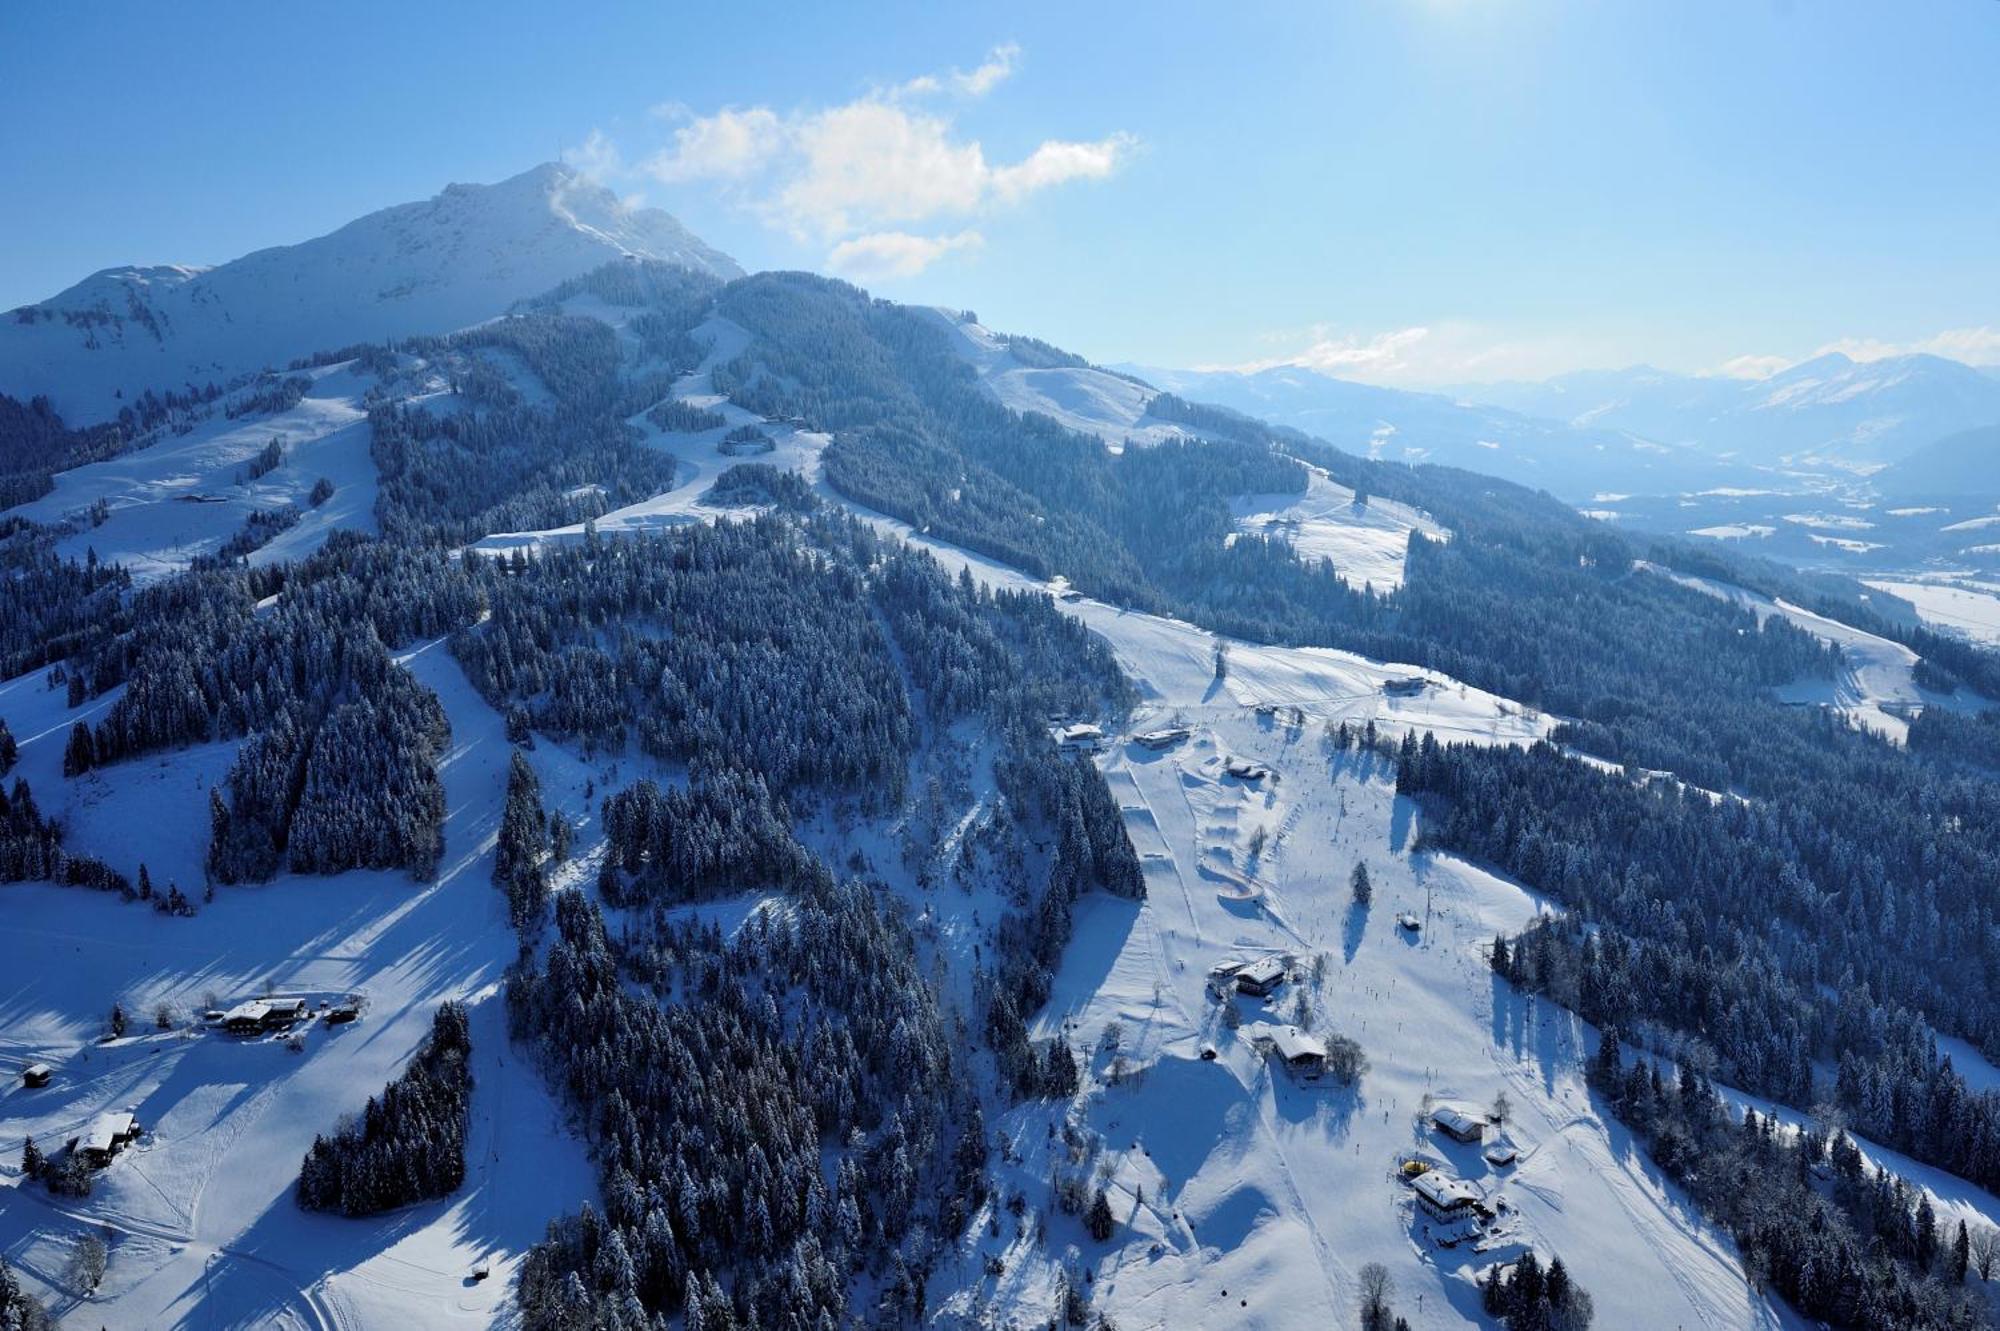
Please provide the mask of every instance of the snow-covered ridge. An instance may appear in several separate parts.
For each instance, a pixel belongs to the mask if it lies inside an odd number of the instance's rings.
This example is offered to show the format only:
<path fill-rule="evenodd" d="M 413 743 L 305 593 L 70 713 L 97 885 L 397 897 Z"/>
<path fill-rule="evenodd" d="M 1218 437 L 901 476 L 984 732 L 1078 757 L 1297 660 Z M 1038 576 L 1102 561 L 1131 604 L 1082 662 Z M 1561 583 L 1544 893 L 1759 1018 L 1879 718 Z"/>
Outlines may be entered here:
<path fill-rule="evenodd" d="M 1136 379 L 1091 366 L 1045 365 L 1022 360 L 1007 338 L 952 310 L 924 310 L 949 331 L 954 349 L 974 367 L 985 389 L 996 400 L 1015 411 L 1041 413 L 1076 431 L 1099 436 L 1116 452 L 1127 442 L 1154 443 L 1187 433 L 1180 425 L 1150 417 L 1147 408 L 1159 392 Z"/>
<path fill-rule="evenodd" d="M 413 334 L 446 332 L 486 319 L 608 261 L 630 256 L 684 265 L 726 278 L 741 276 L 741 268 L 661 210 L 633 208 L 561 164 L 546 164 L 494 185 L 452 185 L 430 200 L 387 207 L 304 243 L 264 249 L 212 269 L 170 266 L 106 268 L 45 302 L 16 309 L 0 319 L 0 391 L 21 399 L 46 394 L 72 425 L 108 418 L 140 391 L 220 381 L 319 350 Z"/>

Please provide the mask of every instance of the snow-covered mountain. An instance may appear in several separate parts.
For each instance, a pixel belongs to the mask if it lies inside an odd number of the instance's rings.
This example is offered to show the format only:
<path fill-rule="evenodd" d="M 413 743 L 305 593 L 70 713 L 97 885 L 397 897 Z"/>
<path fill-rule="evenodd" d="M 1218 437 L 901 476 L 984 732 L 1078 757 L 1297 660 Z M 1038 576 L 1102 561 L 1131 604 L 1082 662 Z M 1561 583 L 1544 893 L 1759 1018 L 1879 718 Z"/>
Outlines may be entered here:
<path fill-rule="evenodd" d="M 1465 398 L 1578 425 L 1623 430 L 1665 443 L 1691 445 L 1715 454 L 1735 454 L 1755 463 L 1810 455 L 1852 464 L 1890 463 L 1947 434 L 2000 421 L 2000 380 L 1962 363 L 1926 354 L 1864 361 L 1831 352 L 1802 362 L 1761 381 L 1691 376 L 1640 366 L 1621 370 L 1580 372 L 1539 382 L 1469 385 L 1452 390 Z"/>
<path fill-rule="evenodd" d="M 1957 432 L 1927 444 L 1873 479 L 1885 494 L 1900 496 L 1987 496 L 2000 492 L 2000 424 Z"/>
<path fill-rule="evenodd" d="M 1541 418 L 1530 410 L 1476 404 L 1445 395 L 1408 391 L 1342 380 L 1303 367 L 1283 366 L 1255 372 L 1173 370 L 1124 366 L 1147 381 L 1191 400 L 1215 403 L 1322 438 L 1346 450 L 1391 461 L 1443 463 L 1510 479 L 1574 500 L 1586 500 L 1603 490 L 1664 490 L 1722 483 L 1724 469 L 1716 460 L 1693 449 L 1665 446 L 1614 425 Z"/>
<path fill-rule="evenodd" d="M 664 211 L 632 207 L 564 165 L 545 164 L 494 185 L 450 185 L 433 199 L 387 207 L 310 241 L 265 249 L 210 269 L 167 264 L 101 270 L 51 299 L 0 316 L 0 391 L 22 399 L 46 394 L 71 425 L 106 418 L 137 392 L 218 381 L 321 349 L 412 334 L 445 332 L 500 314 L 514 303 L 624 255 L 676 263 L 731 279 L 742 274 L 735 261 L 706 244 Z"/>

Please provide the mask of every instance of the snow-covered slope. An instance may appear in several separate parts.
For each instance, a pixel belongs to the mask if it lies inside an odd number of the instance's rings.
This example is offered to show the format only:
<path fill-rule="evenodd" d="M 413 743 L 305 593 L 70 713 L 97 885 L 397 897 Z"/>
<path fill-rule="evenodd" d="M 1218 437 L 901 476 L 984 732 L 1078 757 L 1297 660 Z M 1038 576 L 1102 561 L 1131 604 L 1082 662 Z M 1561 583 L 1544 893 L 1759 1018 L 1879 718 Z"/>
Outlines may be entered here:
<path fill-rule="evenodd" d="M 1245 496 L 1233 504 L 1238 534 L 1280 537 L 1291 544 L 1300 557 L 1308 560 L 1329 559 L 1340 577 L 1355 588 L 1370 586 L 1380 593 L 1395 589 L 1403 583 L 1410 534 L 1415 530 L 1432 539 L 1446 539 L 1449 533 L 1426 513 L 1399 502 L 1370 497 L 1357 507 L 1354 493 L 1314 467 L 1305 495 Z"/>
<path fill-rule="evenodd" d="M 2000 423 L 1949 434 L 1921 447 L 1873 479 L 1886 494 L 1897 495 L 1948 496 L 1990 495 L 2000 491 Z M 2000 407 L 1994 413 L 2000 418 Z"/>
<path fill-rule="evenodd" d="M 1972 641 L 1991 646 L 2000 646 L 2000 585 L 1974 580 L 1956 580 L 1941 577 L 1913 580 L 1870 579 L 1868 585 L 1908 601 L 1927 626 L 1962 636 Z"/>
<path fill-rule="evenodd" d="M 955 311 L 926 310 L 951 333 L 953 347 L 975 368 L 984 387 L 994 398 L 1015 411 L 1046 414 L 1071 429 L 1101 437 L 1115 451 L 1127 442 L 1150 443 L 1186 433 L 1181 426 L 1149 416 L 1146 408 L 1159 391 L 1136 378 L 1085 364 L 1036 342 L 1026 356 L 1008 338 Z"/>
<path fill-rule="evenodd" d="M 1783 686 L 1779 696 L 1796 706 L 1829 706 L 1846 718 L 1899 744 L 1907 738 L 1909 715 L 1928 706 L 1979 709 L 1991 704 L 1967 691 L 1947 696 L 1922 687 L 1913 677 L 1918 655 L 1907 646 L 1782 601 L 1718 580 L 1680 573 L 1643 561 L 1638 566 L 1697 591 L 1739 604 L 1756 614 L 1760 623 L 1772 616 L 1782 617 L 1840 650 L 1844 665 L 1832 682 L 1809 680 Z"/>
<path fill-rule="evenodd" d="M 664 211 L 630 208 L 609 191 L 561 165 L 547 164 L 493 185 L 451 185 L 433 199 L 384 208 L 314 240 L 262 250 L 211 269 L 170 266 L 112 268 L 97 273 L 47 301 L 0 316 L 0 391 L 22 399 L 46 394 L 71 425 L 107 418 L 140 391 L 214 382 L 320 350 L 417 333 L 445 333 L 499 314 L 510 306 L 613 259 L 632 256 L 682 264 L 728 278 L 742 275 L 734 261 L 705 244 Z"/>
<path fill-rule="evenodd" d="M 218 411 L 185 434 L 168 434 L 147 448 L 57 474 L 51 494 L 7 512 L 42 523 L 71 525 L 58 548 L 79 560 L 91 549 L 103 560 L 125 564 L 140 583 L 179 570 L 196 556 L 211 554 L 242 527 L 248 515 L 292 504 L 305 514 L 299 523 L 250 556 L 253 564 L 300 557 L 316 549 L 332 529 L 373 531 L 377 481 L 362 398 L 374 381 L 345 363 L 307 372 L 313 384 L 295 406 L 277 413 L 255 412 L 232 419 Z M 247 468 L 274 438 L 285 451 L 282 465 L 260 477 L 249 478 Z M 315 508 L 308 498 L 320 478 L 333 482 L 334 495 Z M 99 503 L 102 521 L 93 525 L 88 514 Z"/>
<path fill-rule="evenodd" d="M 9 1068 L 44 1059 L 59 1070 L 49 1089 L 0 1094 L 0 1134 L 12 1146 L 0 1166 L 0 1248 L 73 1323 L 133 1330 L 158 1327 L 487 1327 L 504 1311 L 514 1263 L 554 1216 L 596 1196 L 592 1169 L 537 1072 L 509 1043 L 500 983 L 519 946 L 489 875 L 511 747 L 500 717 L 475 693 L 445 647 L 431 642 L 401 660 L 443 702 L 453 738 L 440 767 L 448 804 L 444 861 L 435 883 L 417 885 L 398 872 L 353 871 L 333 880 L 285 875 L 264 887 L 226 890 L 193 921 L 174 921 L 106 894 L 30 883 L 8 887 L 0 963 L 15 980 L 0 996 L 0 1056 Z M 466 1184 L 451 1196 L 364 1221 L 303 1212 L 290 1191 L 311 1140 L 382 1089 L 427 1034 L 436 1004 L 449 998 L 471 1006 L 474 1086 Z M 101 712 L 110 695 L 76 712 L 38 674 L 0 684 L 0 707 L 22 741 L 21 769 L 48 810 L 64 812 L 77 850 L 130 858 L 137 842 L 163 885 L 172 877 L 198 897 L 207 785 L 225 772 L 235 745 L 194 746 L 65 782 L 56 776 L 69 722 Z M 18 1144 L 27 1134 L 55 1147 L 98 1113 L 131 1106 L 148 1132 L 78 1201 L 21 1182 Z M 362 994 L 368 1007 L 354 1026 L 310 1024 L 296 1053 L 277 1037 L 243 1040 L 198 1028 L 202 1007 L 267 991 L 318 997 Z M 108 1236 L 112 1252 L 108 1282 L 85 1304 L 66 1294 L 60 1278 L 70 1241 L 92 1231 Z M 578 773 L 553 748 L 530 755 L 568 809 L 585 809 Z M 134 1014 L 127 1037 L 100 1043 L 96 1034 L 113 1000 Z M 154 1030 L 152 1014 L 163 1003 L 178 1013 L 174 1031 Z M 467 1274 L 480 1261 L 492 1262 L 492 1279 L 475 1284 Z"/>

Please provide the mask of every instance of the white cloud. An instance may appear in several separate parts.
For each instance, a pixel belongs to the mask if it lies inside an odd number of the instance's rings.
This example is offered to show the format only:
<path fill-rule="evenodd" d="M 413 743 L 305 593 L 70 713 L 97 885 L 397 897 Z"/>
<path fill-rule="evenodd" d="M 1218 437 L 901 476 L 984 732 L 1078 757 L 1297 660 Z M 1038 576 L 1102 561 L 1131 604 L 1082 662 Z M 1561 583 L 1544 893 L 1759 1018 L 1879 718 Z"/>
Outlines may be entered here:
<path fill-rule="evenodd" d="M 915 114 L 889 102 L 863 100 L 803 117 L 788 127 L 793 158 L 769 203 L 778 220 L 795 232 L 814 231 L 829 239 L 879 225 L 919 222 L 942 215 L 966 215 L 976 210 L 991 187 L 992 172 L 977 141 L 954 141 L 948 122 L 934 116 Z"/>
<path fill-rule="evenodd" d="M 623 175 L 625 170 L 621 154 L 615 144 L 599 130 L 593 129 L 582 145 L 563 151 L 563 161 L 586 175 L 601 180 L 615 179 Z"/>
<path fill-rule="evenodd" d="M 1008 43 L 994 48 L 983 63 L 970 72 L 953 71 L 953 85 L 965 95 L 976 97 L 983 96 L 1012 75 L 1020 53 L 1019 45 Z"/>
<path fill-rule="evenodd" d="M 992 190 L 1003 199 L 1014 200 L 1037 191 L 1074 180 L 1102 179 L 1112 174 L 1139 146 L 1135 136 L 1120 132 L 1097 141 L 1085 142 L 1050 140 L 1039 145 L 1029 157 L 1014 165 L 995 169 L 991 174 Z"/>
<path fill-rule="evenodd" d="M 740 181 L 762 170 L 782 148 L 785 129 L 770 108 L 754 107 L 746 110 L 726 109 L 709 116 L 697 118 L 675 131 L 672 147 L 656 153 L 643 164 L 643 171 L 666 184 L 704 180 Z"/>
<path fill-rule="evenodd" d="M 1875 338 L 1843 338 L 1827 343 L 1816 351 L 1814 355 L 1841 352 L 1858 361 L 1870 361 L 1911 354 L 1930 354 L 1978 365 L 2000 364 L 2000 330 L 1989 325 L 1945 330 L 1927 337 L 1899 343 Z"/>
<path fill-rule="evenodd" d="M 1018 44 L 1006 43 L 992 49 L 983 63 L 969 71 L 955 69 L 945 76 L 927 74 L 910 79 L 890 90 L 890 97 L 919 97 L 937 95 L 948 88 L 964 96 L 974 98 L 983 97 L 1013 74 L 1021 52 Z"/>
<path fill-rule="evenodd" d="M 1752 380 L 1765 379 L 1789 367 L 1796 362 L 1786 356 L 1745 354 L 1734 357 L 1724 362 L 1710 373 L 1717 377 Z"/>
<path fill-rule="evenodd" d="M 1361 333 L 1326 325 L 1268 335 L 1266 339 L 1287 350 L 1249 362 L 1207 367 L 1251 372 L 1293 366 L 1352 381 L 1411 388 L 1547 377 L 1589 362 L 1593 344 L 1567 338 L 1506 336 L 1487 326 L 1460 319 Z"/>
<path fill-rule="evenodd" d="M 829 265 L 837 271 L 864 281 L 915 276 L 944 255 L 955 251 L 975 249 L 983 244 L 983 236 L 975 230 L 965 230 L 951 235 L 927 236 L 895 231 L 869 233 L 843 241 L 834 246 L 828 257 Z"/>
<path fill-rule="evenodd" d="M 1822 344 L 1805 357 L 1747 354 L 1731 358 L 1707 373 L 1729 378 L 1764 379 L 1807 360 L 1834 353 L 1843 354 L 1856 361 L 1867 362 L 1915 354 L 1930 354 L 1977 366 L 2000 366 L 2000 330 L 1989 325 L 1946 330 L 1929 336 L 1901 342 L 1871 337 L 1842 337 Z"/>
<path fill-rule="evenodd" d="M 835 106 L 780 112 L 768 106 L 730 107 L 701 116 L 669 103 L 655 109 L 656 118 L 679 122 L 666 145 L 633 166 L 599 133 L 571 160 L 600 178 L 622 175 L 676 185 L 706 183 L 800 241 L 816 241 L 829 247 L 829 262 L 846 271 L 911 277 L 944 255 L 974 247 L 982 238 L 961 224 L 1064 184 L 1108 178 L 1135 152 L 1138 140 L 1122 131 L 1092 140 L 1047 139 L 1018 161 L 991 163 L 980 140 L 963 135 L 949 115 L 917 103 L 917 99 L 950 90 L 969 98 L 985 96 L 1011 76 L 1020 58 L 1017 45 L 996 46 L 977 68 L 924 76 Z"/>

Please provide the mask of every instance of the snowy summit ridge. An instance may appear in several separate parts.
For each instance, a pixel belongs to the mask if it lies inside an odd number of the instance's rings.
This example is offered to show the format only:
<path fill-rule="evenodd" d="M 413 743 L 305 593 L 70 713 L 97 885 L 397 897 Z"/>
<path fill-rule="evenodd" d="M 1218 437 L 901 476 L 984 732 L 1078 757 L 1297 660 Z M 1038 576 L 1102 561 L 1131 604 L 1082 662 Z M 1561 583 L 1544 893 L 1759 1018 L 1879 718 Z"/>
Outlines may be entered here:
<path fill-rule="evenodd" d="M 568 167 L 550 162 L 493 185 L 453 184 L 429 200 L 389 206 L 313 240 L 258 251 L 212 269 L 170 264 L 103 269 L 46 301 L 13 310 L 0 320 L 0 391 L 22 399 L 45 394 L 73 425 L 109 417 L 139 391 L 208 383 L 343 344 L 449 330 L 498 315 L 512 304 L 625 255 L 678 264 L 727 279 L 743 275 L 739 266 L 659 209 L 635 208 Z"/>

